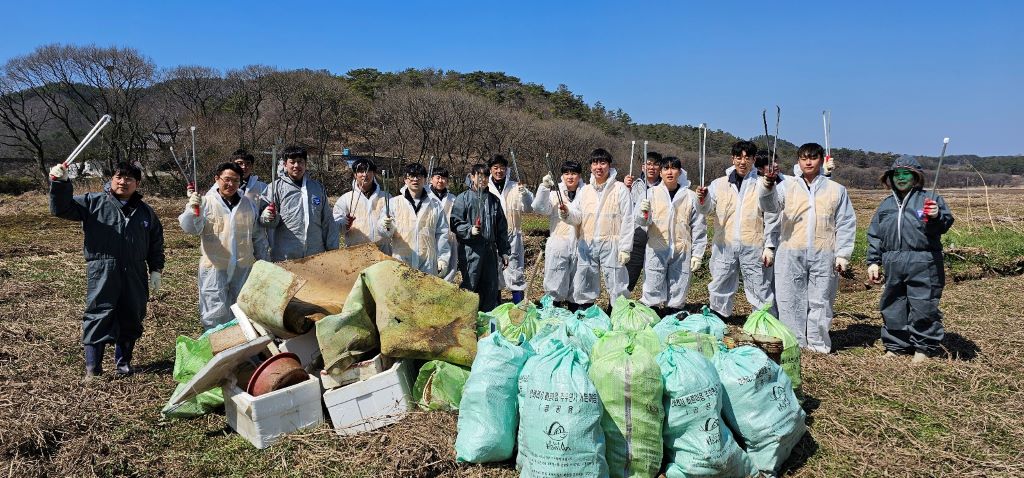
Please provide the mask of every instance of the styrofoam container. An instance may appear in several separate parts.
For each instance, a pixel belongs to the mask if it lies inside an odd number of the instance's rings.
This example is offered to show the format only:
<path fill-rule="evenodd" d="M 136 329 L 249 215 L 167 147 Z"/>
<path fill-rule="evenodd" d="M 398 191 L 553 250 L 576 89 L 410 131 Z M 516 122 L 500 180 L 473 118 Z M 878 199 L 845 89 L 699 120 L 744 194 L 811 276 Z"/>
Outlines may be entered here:
<path fill-rule="evenodd" d="M 229 426 L 259 449 L 266 448 L 285 434 L 304 429 L 315 427 L 323 422 L 320 381 L 318 377 L 309 374 L 309 379 L 298 384 L 255 397 L 243 391 L 233 379 L 229 379 L 223 388 L 225 403 L 225 415 Z"/>
<path fill-rule="evenodd" d="M 336 389 L 327 391 L 323 397 L 333 425 L 339 435 L 352 435 L 373 430 L 398 421 L 408 412 L 412 405 L 412 388 L 415 379 L 412 375 L 412 360 L 399 360 L 388 370 L 367 379 Z"/>
<path fill-rule="evenodd" d="M 298 356 L 303 367 L 308 367 L 313 363 L 321 356 L 321 352 L 317 338 L 315 328 L 304 334 L 288 339 L 283 339 L 278 349 L 282 352 L 289 352 L 294 353 Z"/>
<path fill-rule="evenodd" d="M 330 373 L 326 370 L 321 370 L 320 375 L 321 381 L 324 389 L 328 390 L 348 385 L 361 380 L 366 380 L 378 374 L 389 370 L 393 365 L 393 359 L 379 354 L 372 359 L 355 363 L 340 373 Z"/>

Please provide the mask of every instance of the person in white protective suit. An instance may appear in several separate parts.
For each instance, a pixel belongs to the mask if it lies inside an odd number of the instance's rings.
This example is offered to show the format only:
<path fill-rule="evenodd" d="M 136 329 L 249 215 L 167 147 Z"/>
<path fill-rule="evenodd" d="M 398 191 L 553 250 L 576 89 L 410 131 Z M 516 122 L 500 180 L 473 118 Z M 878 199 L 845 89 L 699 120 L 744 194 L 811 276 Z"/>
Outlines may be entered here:
<path fill-rule="evenodd" d="M 802 347 L 816 352 L 827 353 L 831 351 L 829 330 L 833 315 L 833 305 L 838 285 L 838 273 L 848 270 L 856 236 L 856 218 L 845 187 L 821 174 L 825 149 L 815 143 L 801 145 L 797 152 L 800 174 L 777 184 L 774 180 L 778 169 L 773 169 L 759 180 L 758 189 L 759 202 L 765 213 L 780 213 L 780 236 L 775 258 L 776 296 L 780 320 L 793 332 Z"/>
<path fill-rule="evenodd" d="M 725 318 L 732 314 L 734 297 L 742 275 L 745 297 L 755 310 L 767 303 L 772 303 L 772 316 L 777 316 L 774 295 L 774 254 L 778 238 L 778 213 L 765 213 L 761 210 L 756 192 L 757 180 L 757 171 L 754 167 L 757 155 L 757 146 L 751 141 L 739 141 L 732 146 L 732 166 L 726 170 L 726 175 L 715 180 L 706 188 L 698 188 L 697 196 L 702 214 L 709 217 L 714 233 L 710 265 L 711 281 L 708 285 L 710 309 Z"/>
<path fill-rule="evenodd" d="M 577 161 L 566 161 L 561 168 L 561 182 L 556 186 L 550 172 L 543 179 L 532 204 L 534 212 L 549 215 L 549 236 L 545 244 L 544 276 L 543 283 L 544 293 L 552 297 L 555 306 L 574 310 L 573 295 L 573 278 L 577 266 L 578 228 L 567 221 L 570 206 L 578 196 L 582 167 Z"/>
<path fill-rule="evenodd" d="M 650 190 L 661 183 L 662 154 L 654 151 L 648 151 L 643 166 L 643 176 L 639 178 L 627 175 L 623 182 L 630 189 L 634 207 L 649 196 Z M 647 239 L 647 231 L 646 226 L 635 227 L 630 260 L 626 266 L 629 278 L 627 289 L 632 293 L 643 269 Z"/>
<path fill-rule="evenodd" d="M 307 152 L 304 147 L 290 146 L 283 151 L 285 174 L 274 180 L 260 198 L 260 224 L 267 229 L 270 239 L 270 259 L 275 262 L 297 259 L 339 248 L 339 232 L 330 210 L 326 193 L 322 185 L 306 175 Z"/>
<path fill-rule="evenodd" d="M 508 162 L 504 156 L 499 154 L 493 156 L 489 162 L 490 176 L 488 183 L 488 190 L 498 198 L 506 217 L 511 253 L 510 262 L 499 277 L 500 287 L 509 289 L 512 296 L 512 302 L 518 304 L 524 299 L 526 286 L 525 277 L 525 261 L 522 225 L 522 212 L 532 212 L 533 195 L 525 186 L 507 177 Z"/>
<path fill-rule="evenodd" d="M 427 174 L 425 167 L 418 163 L 410 163 L 405 168 L 405 186 L 401 190 L 399 195 L 390 199 L 390 216 L 386 215 L 381 218 L 378 225 L 378 230 L 381 235 L 392 238 L 392 256 L 414 268 L 431 275 L 439 275 L 449 269 L 450 245 L 448 241 L 449 229 L 449 221 L 439 202 L 428 195 L 423 185 Z"/>
<path fill-rule="evenodd" d="M 265 233 L 259 225 L 256 209 L 250 198 L 242 194 L 239 188 L 243 172 L 233 161 L 218 166 L 215 177 L 215 188 L 201 197 L 197 192 L 191 192 L 185 211 L 177 218 L 182 229 L 187 234 L 200 236 L 201 255 L 198 273 L 200 323 L 207 330 L 234 319 L 229 307 L 236 302 L 239 292 L 246 280 L 256 259 L 266 259 L 268 250 Z M 199 207 L 199 215 L 194 214 L 194 207 Z"/>
<path fill-rule="evenodd" d="M 440 275 L 447 281 L 453 283 L 458 270 L 457 257 L 458 259 L 457 248 L 458 246 L 456 234 L 451 228 L 450 218 L 452 209 L 455 201 L 455 195 L 448 191 L 449 172 L 446 168 L 438 166 L 427 173 L 431 175 L 428 193 L 431 197 L 439 202 L 445 215 L 446 220 L 449 221 L 449 230 L 448 239 L 450 251 L 449 256 L 447 259 L 448 267 L 448 271 L 442 271 Z"/>
<path fill-rule="evenodd" d="M 376 243 L 381 251 L 387 253 L 387 239 L 378 233 L 378 223 L 385 214 L 386 202 L 390 197 L 379 185 L 376 178 L 377 167 L 373 161 L 365 158 L 359 158 L 352 163 L 353 177 L 352 191 L 345 193 L 337 200 L 332 213 L 333 218 L 339 229 L 339 234 L 344 235 L 344 246 L 349 247 L 371 242 Z"/>
<path fill-rule="evenodd" d="M 573 300 L 579 308 L 586 308 L 595 302 L 600 292 L 600 281 L 603 276 L 610 302 L 627 295 L 628 276 L 625 265 L 629 260 L 632 247 L 634 226 L 632 201 L 629 190 L 623 183 L 616 181 L 617 171 L 611 167 L 613 157 L 605 149 L 597 148 L 590 155 L 591 181 L 580 189 L 578 196 L 569 209 L 567 221 L 571 224 L 580 226 L 577 253 L 577 268 L 574 278 Z"/>
<path fill-rule="evenodd" d="M 680 159 L 671 156 L 663 159 L 661 173 L 662 182 L 650 190 L 648 196 L 637 205 L 634 217 L 637 225 L 647 225 L 648 237 L 644 262 L 645 279 L 643 284 L 641 302 L 660 311 L 660 315 L 669 315 L 681 311 L 685 306 L 692 272 L 699 269 L 707 243 L 705 218 L 700 211 L 696 195 L 688 188 L 690 184 Z"/>
<path fill-rule="evenodd" d="M 255 157 L 245 149 L 238 149 L 232 153 L 229 161 L 239 166 L 242 172 L 242 177 L 240 185 L 238 187 L 238 192 L 250 200 L 254 208 L 258 206 L 259 202 L 258 199 L 264 192 L 268 185 L 260 179 L 257 175 L 253 173 Z M 218 186 L 215 182 L 210 188 L 208 192 L 213 192 L 217 190 Z M 191 195 L 191 189 L 187 192 Z"/>

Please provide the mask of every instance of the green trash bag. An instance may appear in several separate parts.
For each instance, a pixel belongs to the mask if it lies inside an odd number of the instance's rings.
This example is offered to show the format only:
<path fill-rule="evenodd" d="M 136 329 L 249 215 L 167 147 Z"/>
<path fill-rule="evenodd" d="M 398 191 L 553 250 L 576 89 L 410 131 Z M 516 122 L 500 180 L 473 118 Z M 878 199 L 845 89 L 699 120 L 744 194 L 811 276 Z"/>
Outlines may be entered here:
<path fill-rule="evenodd" d="M 710 311 L 709 307 L 704 306 L 700 314 L 692 314 L 686 317 L 682 322 L 682 327 L 693 332 L 708 334 L 713 335 L 718 341 L 724 338 L 727 327 L 724 322 Z"/>
<path fill-rule="evenodd" d="M 574 315 L 572 312 L 564 308 L 553 306 L 553 298 L 549 295 L 544 295 L 538 302 L 541 306 L 537 309 L 540 317 L 540 320 L 546 322 L 552 320 L 564 320 Z"/>
<path fill-rule="evenodd" d="M 678 331 L 688 331 L 690 330 L 682 326 L 682 322 L 677 318 L 676 314 L 666 316 L 652 327 L 662 344 L 665 344 L 669 336 Z"/>
<path fill-rule="evenodd" d="M 565 320 L 565 327 L 570 340 L 589 355 L 598 339 L 610 329 L 610 324 L 602 324 L 599 319 L 589 320 L 576 316 L 572 316 Z"/>
<path fill-rule="evenodd" d="M 237 325 L 237 320 L 233 320 L 206 331 L 197 340 L 184 336 L 177 337 L 175 345 L 175 361 L 171 377 L 179 384 L 171 397 L 176 396 L 194 376 L 202 368 L 213 358 L 212 346 L 209 339 L 210 335 L 223 329 Z M 162 416 L 169 418 L 194 418 L 210 413 L 223 405 L 224 401 L 221 387 L 216 387 L 182 403 L 173 408 L 169 403 L 162 409 Z"/>
<path fill-rule="evenodd" d="M 722 386 L 713 365 L 699 353 L 677 345 L 669 345 L 657 358 L 665 385 L 664 402 L 666 417 L 663 433 L 668 465 L 664 475 L 669 478 L 704 477 L 745 477 L 755 475 L 757 471 L 748 457 L 735 441 L 730 430 L 722 421 Z"/>
<path fill-rule="evenodd" d="M 518 395 L 518 381 L 521 370 L 533 352 L 527 343 L 522 346 L 510 342 L 500 334 L 493 334 L 480 340 L 470 374 L 466 382 L 459 407 L 458 430 L 455 446 L 457 462 L 483 463 L 503 461 L 512 457 L 515 449 L 515 438 L 519 424 Z"/>
<path fill-rule="evenodd" d="M 498 331 L 510 341 L 518 343 L 524 340 L 529 340 L 534 337 L 541 325 L 540 318 L 537 307 L 529 302 L 523 302 L 518 305 L 511 303 L 504 303 L 495 308 L 490 314 L 494 319 Z"/>
<path fill-rule="evenodd" d="M 742 346 L 734 349 L 721 351 L 715 355 L 713 361 L 724 389 L 723 416 L 728 424 L 746 446 L 746 452 L 758 470 L 774 473 L 787 458 L 806 431 L 806 415 L 798 402 L 790 380 L 780 367 L 761 350 L 752 346 Z"/>
<path fill-rule="evenodd" d="M 747 333 L 771 336 L 783 340 L 783 351 L 781 355 L 781 366 L 792 382 L 793 386 L 798 389 L 801 385 L 801 363 L 799 342 L 793 333 L 780 321 L 769 312 L 772 304 L 768 303 L 749 315 L 742 329 Z"/>
<path fill-rule="evenodd" d="M 527 362 L 520 376 L 518 399 L 520 412 L 519 451 L 516 461 L 522 477 L 567 478 L 608 476 L 608 468 L 605 456 L 605 435 L 601 427 L 602 407 L 596 388 L 588 375 L 589 361 L 586 354 L 576 346 L 555 340 L 554 346 L 546 353 L 532 356 Z"/>
<path fill-rule="evenodd" d="M 656 334 L 648 328 L 640 331 L 614 330 L 603 335 L 595 344 L 591 357 L 590 376 L 597 388 L 604 410 L 601 421 L 607 443 L 606 456 L 611 477 L 649 478 L 656 475 L 661 467 L 664 450 L 662 432 L 665 413 L 663 403 L 663 383 L 660 368 L 656 359 L 661 347 Z"/>
<path fill-rule="evenodd" d="M 637 301 L 629 299 L 625 297 L 619 297 L 614 302 L 612 306 L 611 321 L 614 330 L 627 330 L 638 331 L 654 325 L 659 322 L 659 317 L 655 311 L 649 307 Z"/>
<path fill-rule="evenodd" d="M 691 332 L 687 330 L 680 330 L 669 335 L 665 341 L 666 346 L 675 345 L 697 352 L 709 360 L 720 350 L 725 346 L 711 335 Z"/>
<path fill-rule="evenodd" d="M 464 387 L 471 369 L 437 360 L 426 362 L 421 368 L 414 385 L 413 400 L 422 410 L 458 410 L 460 405 Z"/>

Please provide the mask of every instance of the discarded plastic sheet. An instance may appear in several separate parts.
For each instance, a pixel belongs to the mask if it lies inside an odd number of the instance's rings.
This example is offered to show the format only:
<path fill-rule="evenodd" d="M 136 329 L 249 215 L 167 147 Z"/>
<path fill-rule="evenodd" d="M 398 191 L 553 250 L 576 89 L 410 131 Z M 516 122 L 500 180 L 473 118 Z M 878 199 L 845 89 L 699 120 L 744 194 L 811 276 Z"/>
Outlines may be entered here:
<path fill-rule="evenodd" d="M 305 285 L 299 289 L 291 300 L 283 315 L 290 320 L 299 320 L 299 317 L 315 322 L 328 315 L 340 313 L 352 288 L 362 271 L 373 264 L 392 259 L 381 252 L 375 244 L 369 243 L 351 247 L 342 248 L 291 261 L 279 262 L 280 267 L 305 280 Z"/>
<path fill-rule="evenodd" d="M 252 356 L 261 353 L 272 340 L 268 337 L 263 336 L 226 350 L 215 356 L 201 369 L 195 375 L 183 388 L 177 391 L 168 402 L 168 407 L 173 407 L 203 392 L 219 386 L 224 379 L 232 375 L 238 367 Z"/>
<path fill-rule="evenodd" d="M 478 295 L 462 290 L 440 278 L 422 273 L 402 263 L 389 260 L 372 265 L 364 270 L 350 292 L 341 313 L 325 317 L 316 323 L 317 336 L 324 359 L 324 368 L 331 373 L 345 369 L 354 362 L 367 359 L 378 352 L 390 357 L 438 360 L 469 367 L 475 355 Z"/>
<path fill-rule="evenodd" d="M 262 260 L 256 262 L 240 292 L 237 301 L 240 308 L 250 320 L 263 326 L 276 336 L 283 338 L 291 338 L 308 331 L 313 324 L 304 320 L 289 322 L 285 317 L 285 310 L 297 291 L 305 285 L 305 280 L 275 264 Z"/>

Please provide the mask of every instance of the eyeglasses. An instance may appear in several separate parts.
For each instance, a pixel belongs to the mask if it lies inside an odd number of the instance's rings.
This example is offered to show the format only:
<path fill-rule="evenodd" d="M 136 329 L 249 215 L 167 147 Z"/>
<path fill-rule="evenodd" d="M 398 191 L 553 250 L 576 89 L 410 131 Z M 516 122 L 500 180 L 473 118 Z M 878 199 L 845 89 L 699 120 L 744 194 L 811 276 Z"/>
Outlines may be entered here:
<path fill-rule="evenodd" d="M 225 177 L 221 176 L 222 177 L 218 177 L 219 180 L 227 184 L 238 184 L 242 181 L 239 179 L 229 177 Z"/>

